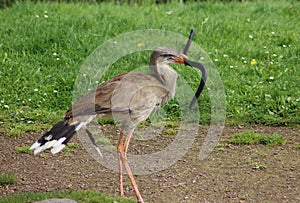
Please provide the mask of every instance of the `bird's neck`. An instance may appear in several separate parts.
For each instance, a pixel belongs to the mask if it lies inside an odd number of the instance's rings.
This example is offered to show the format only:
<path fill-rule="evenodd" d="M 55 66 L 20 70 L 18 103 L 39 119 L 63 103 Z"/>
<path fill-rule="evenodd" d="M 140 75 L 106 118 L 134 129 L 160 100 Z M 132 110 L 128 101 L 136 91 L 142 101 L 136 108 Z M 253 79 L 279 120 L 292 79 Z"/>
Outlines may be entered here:
<path fill-rule="evenodd" d="M 166 64 L 161 64 L 159 65 L 155 65 L 150 67 L 153 75 L 159 80 L 166 89 L 170 92 L 172 98 L 173 97 L 175 96 L 176 84 L 178 75 L 177 74 L 175 70 L 168 65 Z"/>

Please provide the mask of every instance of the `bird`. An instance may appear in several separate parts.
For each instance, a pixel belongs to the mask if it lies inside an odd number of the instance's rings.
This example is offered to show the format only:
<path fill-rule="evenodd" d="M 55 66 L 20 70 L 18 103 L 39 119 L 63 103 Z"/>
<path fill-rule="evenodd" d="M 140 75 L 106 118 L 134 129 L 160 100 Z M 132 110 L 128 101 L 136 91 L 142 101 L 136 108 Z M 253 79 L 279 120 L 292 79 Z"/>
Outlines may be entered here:
<path fill-rule="evenodd" d="M 187 56 L 170 47 L 163 46 L 155 49 L 151 54 L 149 67 L 150 73 L 131 72 L 118 75 L 103 83 L 91 91 L 76 102 L 66 111 L 63 119 L 56 124 L 30 147 L 30 150 L 33 150 L 35 155 L 47 149 L 51 149 L 52 154 L 56 154 L 62 150 L 73 136 L 82 128 L 83 128 L 96 117 L 113 118 L 119 122 L 121 128 L 117 147 L 119 176 L 120 196 L 125 197 L 123 186 L 123 166 L 129 177 L 137 198 L 138 202 L 143 203 L 144 201 L 139 190 L 136 182 L 127 161 L 127 154 L 129 143 L 135 129 L 140 123 L 144 121 L 159 108 L 175 96 L 177 76 L 178 77 L 177 73 L 170 65 L 174 63 L 185 64 L 184 59 L 187 59 Z"/>

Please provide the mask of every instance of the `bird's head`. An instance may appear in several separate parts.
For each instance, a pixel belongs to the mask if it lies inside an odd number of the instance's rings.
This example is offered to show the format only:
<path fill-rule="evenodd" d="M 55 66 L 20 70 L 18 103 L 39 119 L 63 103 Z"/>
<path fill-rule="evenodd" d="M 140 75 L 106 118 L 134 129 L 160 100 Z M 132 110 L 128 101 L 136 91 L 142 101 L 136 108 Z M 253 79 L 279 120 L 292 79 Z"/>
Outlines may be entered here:
<path fill-rule="evenodd" d="M 151 55 L 150 64 L 151 65 L 159 65 L 175 63 L 179 63 L 184 64 L 184 58 L 187 58 L 187 56 L 183 54 L 181 54 L 177 51 L 171 48 L 167 47 L 159 47 L 153 51 Z"/>

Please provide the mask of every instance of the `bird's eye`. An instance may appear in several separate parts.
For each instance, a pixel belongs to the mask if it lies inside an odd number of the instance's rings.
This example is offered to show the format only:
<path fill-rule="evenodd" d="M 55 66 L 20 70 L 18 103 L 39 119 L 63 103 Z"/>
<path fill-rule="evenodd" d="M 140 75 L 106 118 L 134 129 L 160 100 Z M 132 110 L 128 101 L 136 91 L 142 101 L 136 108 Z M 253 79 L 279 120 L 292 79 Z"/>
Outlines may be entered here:
<path fill-rule="evenodd" d="M 161 56 L 166 58 L 171 59 L 176 56 L 172 54 L 162 54 Z"/>

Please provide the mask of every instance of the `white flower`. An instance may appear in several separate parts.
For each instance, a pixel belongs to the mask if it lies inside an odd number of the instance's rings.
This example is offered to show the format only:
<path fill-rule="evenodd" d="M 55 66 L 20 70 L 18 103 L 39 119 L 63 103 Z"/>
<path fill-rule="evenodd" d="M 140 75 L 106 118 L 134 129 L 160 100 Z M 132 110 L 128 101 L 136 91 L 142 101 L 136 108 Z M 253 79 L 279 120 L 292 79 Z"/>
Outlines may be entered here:
<path fill-rule="evenodd" d="M 271 98 L 271 95 L 269 94 L 265 94 L 265 97 L 270 98 Z"/>
<path fill-rule="evenodd" d="M 254 37 L 250 34 L 249 33 L 249 38 L 252 39 Z"/>
<path fill-rule="evenodd" d="M 37 92 L 39 90 L 36 88 L 33 90 Z"/>
<path fill-rule="evenodd" d="M 275 33 L 276 32 L 272 31 L 271 34 L 274 35 Z"/>
<path fill-rule="evenodd" d="M 44 15 L 44 19 L 45 17 L 47 20 L 48 16 L 49 15 Z"/>
<path fill-rule="evenodd" d="M 234 66 L 230 65 L 230 68 L 234 68 Z"/>
<path fill-rule="evenodd" d="M 270 80 L 274 80 L 274 77 L 272 76 L 269 77 Z"/>
<path fill-rule="evenodd" d="M 9 109 L 9 106 L 8 105 L 4 105 L 4 109 L 5 108 Z"/>
<path fill-rule="evenodd" d="M 53 56 L 57 56 L 58 55 L 55 51 L 53 54 Z"/>
<path fill-rule="evenodd" d="M 39 15 L 34 16 L 37 18 L 39 18 Z"/>
<path fill-rule="evenodd" d="M 58 91 L 57 90 L 53 90 L 53 93 L 58 93 Z"/>

